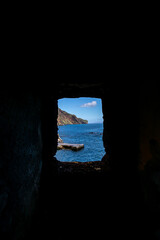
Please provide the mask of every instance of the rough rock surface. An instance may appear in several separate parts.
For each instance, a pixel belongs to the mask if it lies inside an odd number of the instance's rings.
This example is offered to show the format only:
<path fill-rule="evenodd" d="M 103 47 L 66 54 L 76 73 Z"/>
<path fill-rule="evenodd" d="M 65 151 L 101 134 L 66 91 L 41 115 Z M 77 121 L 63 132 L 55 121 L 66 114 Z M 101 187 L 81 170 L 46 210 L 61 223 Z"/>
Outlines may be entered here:
<path fill-rule="evenodd" d="M 80 149 L 84 148 L 84 144 L 76 144 L 62 143 L 58 143 L 57 149 L 60 150 L 65 149 L 69 149 L 75 151 L 82 150 Z"/>
<path fill-rule="evenodd" d="M 105 163 L 101 161 L 83 162 L 62 162 L 58 161 L 58 173 L 60 176 L 63 175 L 69 175 L 67 174 L 75 175 L 79 174 L 83 175 L 94 174 L 94 175 L 101 174 L 105 170 L 109 171 L 110 169 L 108 168 L 106 169 Z"/>
<path fill-rule="evenodd" d="M 60 137 L 58 133 L 58 143 L 63 143 L 63 141 Z"/>

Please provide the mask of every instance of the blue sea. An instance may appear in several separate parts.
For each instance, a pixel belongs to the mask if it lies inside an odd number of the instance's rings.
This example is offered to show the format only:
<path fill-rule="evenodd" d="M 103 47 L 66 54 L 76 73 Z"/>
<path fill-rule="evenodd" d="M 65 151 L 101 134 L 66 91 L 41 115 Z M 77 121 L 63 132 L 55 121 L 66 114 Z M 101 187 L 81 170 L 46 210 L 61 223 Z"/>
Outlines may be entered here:
<path fill-rule="evenodd" d="M 60 137 L 63 141 L 65 143 L 80 144 L 84 144 L 84 148 L 78 151 L 66 150 L 57 150 L 55 157 L 60 161 L 65 162 L 63 161 L 71 162 L 76 161 L 80 162 L 97 161 L 101 161 L 102 158 L 105 154 L 105 149 L 104 149 L 102 137 L 103 137 L 103 125 L 102 123 L 99 123 L 95 124 L 87 124 L 69 125 L 59 126 L 58 128 L 58 132 Z"/>

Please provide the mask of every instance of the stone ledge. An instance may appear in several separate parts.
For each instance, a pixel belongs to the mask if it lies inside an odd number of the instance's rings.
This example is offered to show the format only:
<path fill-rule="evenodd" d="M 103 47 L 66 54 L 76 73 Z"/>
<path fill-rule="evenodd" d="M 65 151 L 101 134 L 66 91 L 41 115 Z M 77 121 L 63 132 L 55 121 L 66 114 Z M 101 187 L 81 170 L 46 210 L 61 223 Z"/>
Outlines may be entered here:
<path fill-rule="evenodd" d="M 75 151 L 82 150 L 80 149 L 84 148 L 84 144 L 76 144 L 62 143 L 58 143 L 57 150 L 67 149 Z"/>

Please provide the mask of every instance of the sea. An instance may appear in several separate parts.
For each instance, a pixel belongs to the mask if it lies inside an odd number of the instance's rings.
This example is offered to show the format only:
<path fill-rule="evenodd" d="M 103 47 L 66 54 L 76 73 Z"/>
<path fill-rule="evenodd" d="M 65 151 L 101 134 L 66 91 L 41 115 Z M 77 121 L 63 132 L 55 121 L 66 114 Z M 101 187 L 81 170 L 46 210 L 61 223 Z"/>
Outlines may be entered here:
<path fill-rule="evenodd" d="M 80 124 L 70 125 L 58 126 L 58 132 L 60 137 L 63 141 L 65 143 L 80 144 L 84 144 L 84 148 L 78 151 L 67 150 L 65 149 L 61 150 L 57 150 L 55 157 L 60 161 L 65 162 L 75 162 L 75 161 L 79 162 L 100 161 L 101 161 L 103 156 L 105 155 L 105 151 L 102 138 L 103 136 L 103 123 L 94 123 L 90 124 Z"/>

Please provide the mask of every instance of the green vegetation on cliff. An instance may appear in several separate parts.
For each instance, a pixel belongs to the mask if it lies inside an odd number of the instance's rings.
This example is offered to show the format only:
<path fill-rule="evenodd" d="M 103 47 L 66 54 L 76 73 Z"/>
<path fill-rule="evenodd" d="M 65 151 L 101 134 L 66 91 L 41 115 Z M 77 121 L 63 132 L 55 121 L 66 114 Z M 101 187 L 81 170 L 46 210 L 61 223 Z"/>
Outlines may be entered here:
<path fill-rule="evenodd" d="M 75 115 L 71 114 L 68 113 L 64 111 L 59 108 L 58 109 L 58 117 L 57 122 L 58 126 L 72 124 L 88 124 L 88 121 L 80 118 L 77 118 Z"/>

